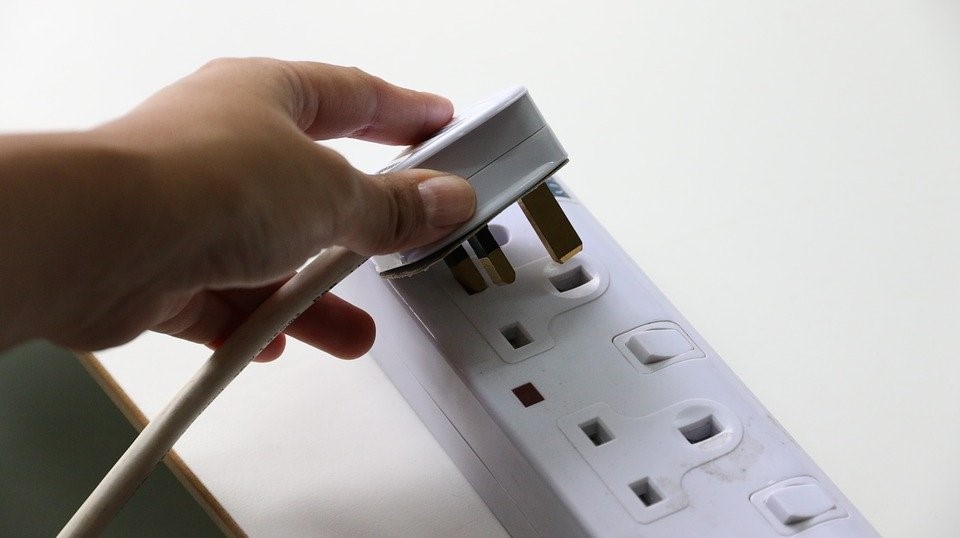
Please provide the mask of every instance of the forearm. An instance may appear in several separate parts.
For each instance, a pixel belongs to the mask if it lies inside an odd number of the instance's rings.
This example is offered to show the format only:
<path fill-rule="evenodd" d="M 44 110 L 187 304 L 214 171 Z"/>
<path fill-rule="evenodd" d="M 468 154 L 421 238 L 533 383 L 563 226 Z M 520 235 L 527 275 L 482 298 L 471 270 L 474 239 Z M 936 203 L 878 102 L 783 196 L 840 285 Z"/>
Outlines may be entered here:
<path fill-rule="evenodd" d="M 113 290 L 120 283 L 137 286 L 154 285 L 150 280 L 163 273 L 145 267 L 144 253 L 157 234 L 157 223 L 164 203 L 150 180 L 149 161 L 133 151 L 125 150 L 92 132 L 7 136 L 0 138 L 0 272 L 0 349 L 30 338 L 53 337 L 64 331 L 73 332 L 96 316 L 99 301 L 108 302 L 116 299 Z M 157 259 L 154 252 L 150 258 L 156 265 Z"/>

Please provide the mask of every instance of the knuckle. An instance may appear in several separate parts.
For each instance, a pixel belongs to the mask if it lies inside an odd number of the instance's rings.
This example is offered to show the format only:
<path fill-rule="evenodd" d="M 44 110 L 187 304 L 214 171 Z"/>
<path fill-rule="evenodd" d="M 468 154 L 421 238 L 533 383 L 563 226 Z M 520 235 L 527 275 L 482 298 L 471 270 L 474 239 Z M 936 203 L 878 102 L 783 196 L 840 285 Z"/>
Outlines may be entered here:
<path fill-rule="evenodd" d="M 365 81 L 373 77 L 371 75 L 362 69 L 356 66 L 349 66 L 344 68 L 360 81 Z"/>
<path fill-rule="evenodd" d="M 230 67 L 234 65 L 240 61 L 240 59 L 233 57 L 219 57 L 208 61 L 200 67 L 199 71 L 215 70 Z"/>
<path fill-rule="evenodd" d="M 319 101 L 316 93 L 304 90 L 310 86 L 299 69 L 287 62 L 277 62 L 273 67 L 276 71 L 276 80 L 286 88 L 285 94 L 291 99 L 289 104 L 291 116 L 297 119 L 298 127 L 302 130 L 309 128 L 314 121 L 319 105 Z"/>

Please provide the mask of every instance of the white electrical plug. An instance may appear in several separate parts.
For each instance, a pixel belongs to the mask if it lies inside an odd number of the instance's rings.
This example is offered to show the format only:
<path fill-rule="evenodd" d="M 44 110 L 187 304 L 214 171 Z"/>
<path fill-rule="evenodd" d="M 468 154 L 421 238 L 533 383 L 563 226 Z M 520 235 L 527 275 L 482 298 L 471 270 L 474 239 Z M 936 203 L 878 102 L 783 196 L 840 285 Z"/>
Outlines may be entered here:
<path fill-rule="evenodd" d="M 524 87 L 514 87 L 482 101 L 459 114 L 445 127 L 429 139 L 404 151 L 380 172 L 386 172 L 414 168 L 441 170 L 467 179 L 477 194 L 477 209 L 473 217 L 445 238 L 432 244 L 393 254 L 373 258 L 378 271 L 385 277 L 404 276 L 417 273 L 445 256 L 479 230 L 496 215 L 539 185 L 567 162 L 567 155 Z"/>

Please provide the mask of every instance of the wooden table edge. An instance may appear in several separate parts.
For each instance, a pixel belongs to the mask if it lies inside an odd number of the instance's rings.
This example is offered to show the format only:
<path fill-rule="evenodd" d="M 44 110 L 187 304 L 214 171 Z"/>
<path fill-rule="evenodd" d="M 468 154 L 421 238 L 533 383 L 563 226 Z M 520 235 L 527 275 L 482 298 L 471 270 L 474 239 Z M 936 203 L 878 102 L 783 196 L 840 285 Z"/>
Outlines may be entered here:
<path fill-rule="evenodd" d="M 247 537 L 245 533 L 219 502 L 175 451 L 171 450 L 163 460 L 167 467 L 208 514 L 219 528 L 228 536 L 237 537 Z M 145 415 L 94 354 L 86 352 L 74 352 L 83 366 L 103 389 L 111 400 L 138 431 L 142 430 L 149 421 Z"/>

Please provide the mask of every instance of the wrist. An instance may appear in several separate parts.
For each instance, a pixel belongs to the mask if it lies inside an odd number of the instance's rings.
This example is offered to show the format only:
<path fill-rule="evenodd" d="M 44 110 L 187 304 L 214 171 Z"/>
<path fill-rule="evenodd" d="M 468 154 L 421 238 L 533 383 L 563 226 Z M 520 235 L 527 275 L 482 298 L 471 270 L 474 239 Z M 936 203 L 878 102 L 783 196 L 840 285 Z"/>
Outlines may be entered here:
<path fill-rule="evenodd" d="M 157 266 L 165 263 L 150 252 L 150 243 L 156 243 L 159 216 L 156 212 L 158 196 L 150 177 L 149 159 L 98 131 L 2 137 L 0 141 L 0 159 L 6 172 L 0 183 L 0 223 L 3 229 L 15 231 L 0 239 L 4 252 L 16 252 L 0 268 L 4 332 L 0 341 L 8 345 L 30 338 L 43 337 L 78 347 L 99 347 L 110 343 L 84 339 L 90 328 L 102 322 L 107 312 L 128 295 L 159 284 Z"/>

